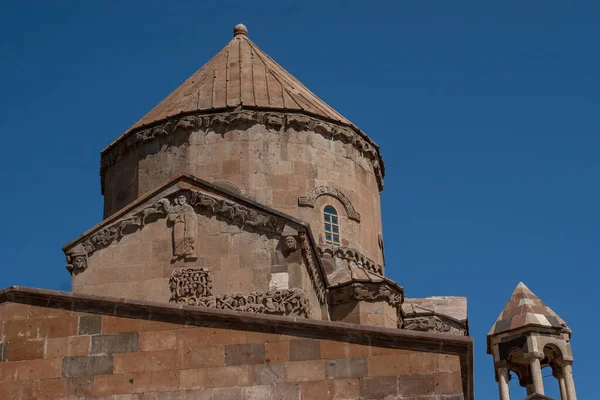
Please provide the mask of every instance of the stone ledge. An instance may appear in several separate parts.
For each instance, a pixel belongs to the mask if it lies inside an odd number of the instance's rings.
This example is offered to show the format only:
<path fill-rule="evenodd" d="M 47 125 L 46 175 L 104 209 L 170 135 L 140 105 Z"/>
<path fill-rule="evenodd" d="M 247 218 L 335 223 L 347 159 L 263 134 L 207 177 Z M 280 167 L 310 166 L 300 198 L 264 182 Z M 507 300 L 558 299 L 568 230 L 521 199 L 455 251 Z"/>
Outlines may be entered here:
<path fill-rule="evenodd" d="M 309 320 L 299 317 L 286 317 L 254 314 L 236 311 L 216 310 L 190 306 L 79 294 L 50 290 L 13 286 L 0 291 L 0 304 L 10 302 L 20 303 L 44 307 L 132 318 L 144 319 L 198 326 L 221 326 L 225 323 L 229 329 L 247 330 L 344 341 L 375 346 L 408 349 L 434 353 L 459 355 L 465 399 L 472 400 L 474 396 L 473 389 L 473 340 L 469 337 L 463 337 L 367 326 L 338 322 Z"/>

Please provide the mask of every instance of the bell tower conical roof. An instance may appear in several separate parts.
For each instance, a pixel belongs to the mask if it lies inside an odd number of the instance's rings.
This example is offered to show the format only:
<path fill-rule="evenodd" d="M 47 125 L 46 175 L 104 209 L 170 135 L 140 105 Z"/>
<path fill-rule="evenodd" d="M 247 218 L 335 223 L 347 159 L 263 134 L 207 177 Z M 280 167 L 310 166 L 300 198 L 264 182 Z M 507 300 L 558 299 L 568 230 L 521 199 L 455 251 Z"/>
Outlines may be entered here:
<path fill-rule="evenodd" d="M 528 326 L 539 326 L 556 328 L 560 329 L 567 328 L 567 325 L 552 309 L 542 302 L 524 283 L 520 282 L 516 288 L 489 332 L 488 336 L 496 335 L 505 332 L 522 328 Z"/>
<path fill-rule="evenodd" d="M 347 125 L 352 125 L 349 121 L 313 93 L 251 41 L 248 36 L 248 31 L 244 25 L 238 24 L 234 29 L 233 39 L 209 61 L 136 123 L 129 130 L 180 114 L 202 111 L 232 109 L 240 107 L 247 108 L 274 109 L 281 111 L 298 111 Z"/>

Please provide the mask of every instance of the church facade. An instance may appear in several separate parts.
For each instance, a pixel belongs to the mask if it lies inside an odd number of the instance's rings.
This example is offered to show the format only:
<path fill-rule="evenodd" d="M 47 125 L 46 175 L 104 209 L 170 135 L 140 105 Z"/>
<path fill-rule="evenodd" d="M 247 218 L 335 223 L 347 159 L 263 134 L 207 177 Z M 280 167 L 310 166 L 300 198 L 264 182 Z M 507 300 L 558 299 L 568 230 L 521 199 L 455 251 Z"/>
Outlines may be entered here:
<path fill-rule="evenodd" d="M 378 145 L 356 126 L 317 97 L 252 42 L 244 25 L 238 25 L 228 45 L 151 111 L 102 151 L 100 170 L 105 219 L 64 246 L 73 292 L 11 287 L 0 292 L 0 399 L 370 399 L 473 400 L 473 342 L 469 335 L 465 297 L 406 298 L 403 287 L 386 277 L 380 201 L 385 169 Z"/>

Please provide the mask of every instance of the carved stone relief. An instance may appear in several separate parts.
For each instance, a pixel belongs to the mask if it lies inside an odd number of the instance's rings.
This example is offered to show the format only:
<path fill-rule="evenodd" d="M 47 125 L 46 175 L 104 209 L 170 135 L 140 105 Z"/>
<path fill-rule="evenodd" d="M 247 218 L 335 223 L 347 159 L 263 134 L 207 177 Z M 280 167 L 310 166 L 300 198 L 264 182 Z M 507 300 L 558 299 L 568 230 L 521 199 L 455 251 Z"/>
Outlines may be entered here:
<path fill-rule="evenodd" d="M 329 296 L 332 305 L 345 303 L 351 300 L 368 301 L 385 301 L 393 307 L 399 309 L 404 299 L 403 291 L 397 287 L 393 287 L 386 283 L 353 282 L 353 283 L 330 289 Z"/>
<path fill-rule="evenodd" d="M 402 329 L 427 332 L 445 333 L 451 335 L 460 336 L 464 336 L 468 335 L 467 330 L 466 323 L 463 323 L 450 318 L 439 315 L 432 315 L 428 316 L 423 316 L 412 318 L 405 318 Z"/>
<path fill-rule="evenodd" d="M 312 283 L 318 298 L 322 305 L 326 302 L 327 290 L 326 285 L 323 278 L 320 277 L 320 271 L 321 271 L 313 254 L 311 243 L 306 232 L 299 232 L 298 238 L 303 257 L 308 268 Z"/>
<path fill-rule="evenodd" d="M 230 200 L 220 199 L 208 194 L 193 190 L 180 190 L 174 194 L 159 200 L 153 204 L 117 221 L 93 234 L 83 241 L 67 251 L 67 269 L 72 273 L 79 273 L 87 268 L 87 258 L 100 248 L 104 248 L 119 240 L 125 235 L 132 233 L 143 228 L 150 217 L 159 218 L 166 218 L 172 227 L 173 259 L 181 259 L 192 260 L 196 257 L 195 250 L 195 241 L 197 225 L 197 211 L 203 210 L 223 217 L 246 226 L 250 226 L 265 231 L 280 235 L 285 226 L 285 219 L 261 211 L 255 210 Z"/>
<path fill-rule="evenodd" d="M 181 304 L 228 310 L 290 316 L 297 316 L 309 318 L 311 310 L 310 304 L 304 291 L 298 288 L 286 289 L 271 289 L 266 292 L 254 292 L 247 294 L 234 293 L 214 296 L 212 292 L 212 279 L 207 269 L 202 268 L 198 269 L 176 269 L 169 281 L 171 293 L 170 302 Z"/>
<path fill-rule="evenodd" d="M 369 258 L 365 256 L 357 250 L 353 248 L 341 246 L 322 245 L 318 247 L 321 256 L 326 255 L 339 258 L 350 262 L 351 261 L 355 262 L 358 267 L 383 276 L 384 272 L 383 266 L 376 263 Z"/>
<path fill-rule="evenodd" d="M 341 202 L 344 206 L 346 210 L 348 218 L 357 222 L 360 222 L 362 216 L 356 210 L 348 198 L 338 189 L 327 186 L 318 186 L 311 190 L 308 196 L 298 198 L 298 206 L 310 207 L 314 208 L 317 198 L 324 195 L 328 195 L 335 198 Z"/>
<path fill-rule="evenodd" d="M 207 115 L 197 114 L 171 118 L 156 125 L 144 127 L 128 132 L 120 138 L 102 154 L 100 171 L 102 191 L 104 194 L 104 182 L 106 170 L 112 165 L 124 154 L 141 143 L 160 137 L 168 136 L 178 130 L 203 129 L 208 132 L 212 128 L 231 126 L 239 123 L 252 124 L 262 124 L 270 128 L 279 129 L 291 129 L 312 131 L 330 139 L 339 140 L 345 143 L 350 143 L 360 154 L 371 162 L 379 186 L 379 190 L 383 190 L 384 164 L 376 144 L 365 134 L 354 126 L 341 126 L 337 124 L 327 122 L 301 114 L 268 112 L 243 110 L 238 112 Z"/>

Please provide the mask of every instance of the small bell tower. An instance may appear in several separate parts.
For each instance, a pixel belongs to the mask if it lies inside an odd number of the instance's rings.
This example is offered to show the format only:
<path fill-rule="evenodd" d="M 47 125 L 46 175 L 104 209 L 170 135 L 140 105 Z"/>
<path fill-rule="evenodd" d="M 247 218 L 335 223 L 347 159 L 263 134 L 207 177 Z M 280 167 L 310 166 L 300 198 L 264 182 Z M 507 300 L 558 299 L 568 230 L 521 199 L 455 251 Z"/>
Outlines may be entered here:
<path fill-rule="evenodd" d="M 543 399 L 551 399 L 544 395 L 544 387 L 542 377 L 542 368 L 551 368 L 552 374 L 558 381 L 562 400 L 577 400 L 572 371 L 573 358 L 570 342 L 572 332 L 561 318 L 547 306 L 523 283 L 519 283 L 505 307 L 487 335 L 487 353 L 493 355 L 497 382 L 499 386 L 500 400 L 510 400 L 509 383 L 511 371 L 518 377 L 520 385 L 526 389 L 526 400 Z"/>

